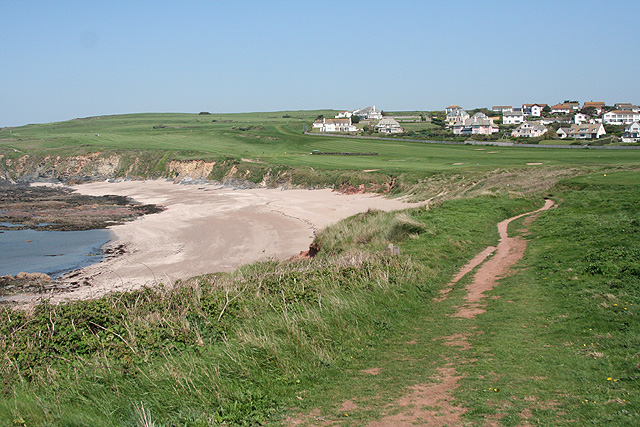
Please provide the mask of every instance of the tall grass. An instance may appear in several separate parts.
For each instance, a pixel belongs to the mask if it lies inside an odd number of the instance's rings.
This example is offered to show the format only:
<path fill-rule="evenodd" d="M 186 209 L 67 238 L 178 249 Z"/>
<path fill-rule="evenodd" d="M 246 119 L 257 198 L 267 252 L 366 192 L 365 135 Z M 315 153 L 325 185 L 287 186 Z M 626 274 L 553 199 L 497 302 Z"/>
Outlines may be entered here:
<path fill-rule="evenodd" d="M 23 420 L 26 425 L 68 424 L 89 425 L 193 425 L 220 422 L 248 425 L 276 416 L 277 403 L 289 389 L 321 369 L 338 364 L 351 340 L 375 337 L 376 309 L 372 310 L 371 299 L 384 299 L 416 280 L 422 269 L 408 258 L 352 251 L 336 257 L 294 262 L 265 262 L 245 266 L 235 273 L 199 277 L 168 287 L 107 296 L 98 300 L 70 303 L 58 306 L 43 304 L 35 307 L 31 313 L 2 309 L 1 370 L 5 395 L 0 404 L 0 426 Z"/>

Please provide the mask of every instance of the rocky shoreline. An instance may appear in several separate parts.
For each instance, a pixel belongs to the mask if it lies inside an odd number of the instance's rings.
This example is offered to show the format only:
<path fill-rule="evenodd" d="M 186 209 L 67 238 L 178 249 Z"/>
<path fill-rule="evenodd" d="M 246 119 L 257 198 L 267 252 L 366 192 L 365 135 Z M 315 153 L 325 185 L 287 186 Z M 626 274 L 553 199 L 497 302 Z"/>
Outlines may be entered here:
<path fill-rule="evenodd" d="M 74 231 L 100 229 L 132 220 L 146 214 L 162 212 L 164 207 L 152 204 L 140 204 L 127 197 L 113 195 L 97 196 L 83 195 L 63 186 L 18 184 L 0 180 L 0 233 L 4 230 L 34 229 L 39 230 Z M 22 272 L 16 275 L 0 276 L 0 296 L 28 293 L 33 294 L 48 294 L 57 290 L 61 286 L 68 288 L 69 284 L 63 285 L 45 274 Z M 123 254 L 125 249 L 108 247 L 103 254 L 106 258 Z"/>
<path fill-rule="evenodd" d="M 134 219 L 142 215 L 161 212 L 163 207 L 151 204 L 140 204 L 126 197 L 114 195 L 94 196 L 79 194 L 68 188 L 60 186 L 17 184 L 0 180 L 0 230 L 15 230 L 28 228 L 32 229 L 66 231 L 100 229 Z"/>

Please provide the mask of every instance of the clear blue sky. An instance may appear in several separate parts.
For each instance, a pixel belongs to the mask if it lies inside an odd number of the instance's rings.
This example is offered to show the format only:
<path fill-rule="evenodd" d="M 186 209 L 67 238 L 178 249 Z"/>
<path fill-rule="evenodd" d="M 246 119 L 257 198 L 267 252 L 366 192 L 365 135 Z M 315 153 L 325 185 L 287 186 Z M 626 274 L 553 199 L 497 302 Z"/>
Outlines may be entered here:
<path fill-rule="evenodd" d="M 331 108 L 349 109 L 374 105 L 384 110 L 442 109 L 453 102 L 467 108 L 540 102 L 553 104 L 566 99 L 640 103 L 640 0 L 444 1 L 199 1 L 177 2 L 149 1 L 52 1 L 0 0 L 0 127 L 57 121 L 86 116 L 135 112 L 236 112 Z"/>

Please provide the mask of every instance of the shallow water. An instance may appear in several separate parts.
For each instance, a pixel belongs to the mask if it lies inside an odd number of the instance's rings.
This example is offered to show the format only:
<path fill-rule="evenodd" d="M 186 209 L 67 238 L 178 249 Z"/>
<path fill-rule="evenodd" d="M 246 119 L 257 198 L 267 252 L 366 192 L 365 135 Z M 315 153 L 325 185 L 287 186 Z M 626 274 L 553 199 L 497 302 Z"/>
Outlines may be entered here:
<path fill-rule="evenodd" d="M 102 258 L 100 248 L 112 238 L 111 231 L 103 229 L 80 231 L 42 231 L 27 229 L 22 230 L 8 230 L 0 231 L 0 275 L 15 275 L 20 272 L 32 273 L 37 272 L 47 274 L 55 278 L 65 273 L 99 262 Z"/>

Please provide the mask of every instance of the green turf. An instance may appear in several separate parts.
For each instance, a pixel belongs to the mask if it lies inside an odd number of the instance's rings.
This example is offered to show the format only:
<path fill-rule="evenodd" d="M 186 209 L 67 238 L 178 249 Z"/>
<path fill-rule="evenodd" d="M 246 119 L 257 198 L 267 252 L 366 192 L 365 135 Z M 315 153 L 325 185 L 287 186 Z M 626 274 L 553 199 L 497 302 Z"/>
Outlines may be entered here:
<path fill-rule="evenodd" d="M 535 148 L 509 147 L 486 147 L 425 144 L 404 139 L 396 141 L 358 140 L 325 136 L 308 136 L 302 134 L 305 124 L 309 129 L 317 114 L 333 116 L 332 110 L 263 113 L 198 115 L 194 114 L 137 114 L 89 118 L 49 124 L 32 125 L 0 131 L 0 153 L 7 158 L 16 158 L 27 153 L 71 154 L 114 149 L 133 149 L 166 151 L 177 157 L 196 158 L 216 158 L 227 156 L 263 161 L 271 165 L 286 165 L 290 167 L 309 167 L 334 170 L 359 170 L 378 169 L 385 174 L 413 173 L 483 171 L 499 168 L 528 168 L 527 163 L 542 163 L 546 166 L 594 166 L 639 164 L 640 151 L 612 150 L 579 150 L 565 149 L 543 150 Z M 375 157 L 343 156 L 310 156 L 313 150 L 328 152 L 373 152 L 381 154 Z"/>

